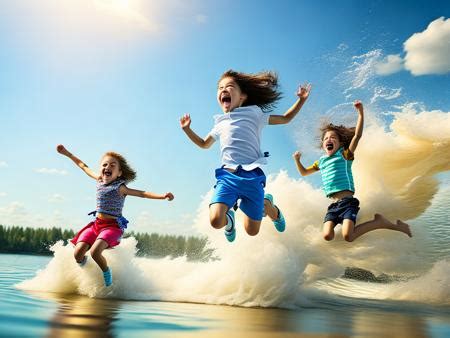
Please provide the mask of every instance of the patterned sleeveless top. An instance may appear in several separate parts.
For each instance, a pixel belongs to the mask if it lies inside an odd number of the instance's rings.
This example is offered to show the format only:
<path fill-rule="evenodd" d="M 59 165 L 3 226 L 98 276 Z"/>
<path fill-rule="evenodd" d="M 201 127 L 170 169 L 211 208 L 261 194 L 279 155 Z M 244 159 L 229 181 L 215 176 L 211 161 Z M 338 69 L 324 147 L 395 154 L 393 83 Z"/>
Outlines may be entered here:
<path fill-rule="evenodd" d="M 122 210 L 124 205 L 125 195 L 122 197 L 119 192 L 120 185 L 125 184 L 125 180 L 118 179 L 108 184 L 104 184 L 100 181 L 97 182 L 97 207 L 96 211 L 102 213 L 117 217 L 122 216 Z"/>
<path fill-rule="evenodd" d="M 352 173 L 353 156 L 348 149 L 345 150 L 341 147 L 337 152 L 330 156 L 323 155 L 317 162 L 317 166 L 321 173 L 323 186 L 326 196 L 328 197 L 334 193 L 347 190 L 355 192 L 354 183 Z"/>

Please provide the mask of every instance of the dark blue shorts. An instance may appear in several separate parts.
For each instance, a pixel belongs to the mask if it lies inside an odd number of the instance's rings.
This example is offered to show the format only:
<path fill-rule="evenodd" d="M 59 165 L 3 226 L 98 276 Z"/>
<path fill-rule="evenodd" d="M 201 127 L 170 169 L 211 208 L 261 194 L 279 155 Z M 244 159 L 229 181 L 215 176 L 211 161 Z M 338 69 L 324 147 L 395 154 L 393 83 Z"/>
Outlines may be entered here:
<path fill-rule="evenodd" d="M 350 197 L 345 197 L 338 201 L 329 205 L 326 216 L 325 215 L 324 223 L 328 221 L 333 221 L 336 225 L 342 223 L 344 219 L 348 219 L 356 223 L 357 214 L 359 210 L 359 200 L 353 197 L 349 196 Z"/>
<path fill-rule="evenodd" d="M 230 172 L 222 168 L 216 169 L 215 174 L 217 181 L 212 199 L 210 204 L 219 203 L 225 204 L 231 209 L 236 203 L 239 198 L 241 201 L 239 207 L 247 216 L 254 220 L 262 220 L 264 209 L 264 189 L 266 181 L 266 177 L 262 169 L 259 168 L 249 171 L 244 170 L 239 166 L 235 172 Z"/>

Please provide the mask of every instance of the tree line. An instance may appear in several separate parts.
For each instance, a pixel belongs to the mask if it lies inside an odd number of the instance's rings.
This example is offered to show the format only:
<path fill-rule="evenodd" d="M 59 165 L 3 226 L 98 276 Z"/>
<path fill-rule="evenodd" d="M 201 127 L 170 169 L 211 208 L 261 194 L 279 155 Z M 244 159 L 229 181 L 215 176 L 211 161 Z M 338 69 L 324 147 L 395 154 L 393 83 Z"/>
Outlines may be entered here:
<path fill-rule="evenodd" d="M 148 257 L 164 257 L 169 256 L 174 257 L 186 256 L 188 260 L 195 260 L 206 261 L 214 258 L 214 249 L 208 248 L 208 241 L 206 237 L 163 235 L 155 233 L 139 233 L 131 232 L 126 233 L 124 237 L 134 237 L 137 241 L 137 255 Z M 61 240 L 66 243 L 76 234 L 71 230 L 64 230 L 55 227 L 51 228 L 34 228 L 14 226 L 7 227 L 0 224 L 0 253 L 7 253 L 33 254 L 44 255 L 52 255 L 50 248 L 54 243 Z"/>

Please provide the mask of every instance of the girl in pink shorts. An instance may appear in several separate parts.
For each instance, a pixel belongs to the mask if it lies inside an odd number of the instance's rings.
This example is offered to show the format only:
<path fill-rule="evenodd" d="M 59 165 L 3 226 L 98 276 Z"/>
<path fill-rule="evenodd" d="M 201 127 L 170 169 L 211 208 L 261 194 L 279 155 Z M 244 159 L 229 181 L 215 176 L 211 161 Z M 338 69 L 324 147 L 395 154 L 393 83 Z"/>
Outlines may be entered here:
<path fill-rule="evenodd" d="M 173 194 L 169 192 L 162 195 L 128 188 L 126 184 L 132 181 L 136 178 L 136 173 L 128 164 L 125 158 L 120 154 L 113 152 L 108 152 L 101 158 L 101 173 L 98 174 L 92 171 L 87 165 L 74 155 L 67 150 L 63 145 L 57 145 L 57 152 L 69 158 L 90 177 L 97 181 L 97 207 L 95 211 L 90 214 L 97 216 L 95 220 L 84 227 L 77 234 L 71 241 L 75 246 L 74 255 L 75 259 L 80 266 L 85 265 L 87 258 L 85 254 L 90 249 L 91 256 L 99 266 L 103 272 L 105 286 L 110 286 L 112 283 L 112 274 L 106 260 L 102 254 L 103 250 L 118 245 L 128 222 L 122 215 L 122 211 L 125 198 L 128 195 L 144 198 L 155 199 L 166 199 L 170 201 L 174 198 Z"/>

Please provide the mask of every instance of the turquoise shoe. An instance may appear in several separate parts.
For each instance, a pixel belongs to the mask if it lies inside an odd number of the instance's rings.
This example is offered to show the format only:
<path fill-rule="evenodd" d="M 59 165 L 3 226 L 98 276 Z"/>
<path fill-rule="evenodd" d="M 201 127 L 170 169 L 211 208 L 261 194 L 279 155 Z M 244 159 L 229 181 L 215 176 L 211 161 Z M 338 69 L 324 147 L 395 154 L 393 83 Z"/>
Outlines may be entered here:
<path fill-rule="evenodd" d="M 236 236 L 235 221 L 235 213 L 232 209 L 228 210 L 226 214 L 227 216 L 227 223 L 225 227 L 225 231 L 224 231 L 226 239 L 230 242 L 232 242 L 234 241 Z"/>
<path fill-rule="evenodd" d="M 271 202 L 271 203 L 278 211 L 278 219 L 274 220 L 273 221 L 275 228 L 280 232 L 284 232 L 286 227 L 286 224 L 285 219 L 281 211 L 273 202 L 273 196 L 270 194 L 265 194 L 264 199 L 266 199 Z"/>
<path fill-rule="evenodd" d="M 106 288 L 107 287 L 111 285 L 112 285 L 112 272 L 110 268 L 108 268 L 108 270 L 103 272 L 103 275 Z"/>

